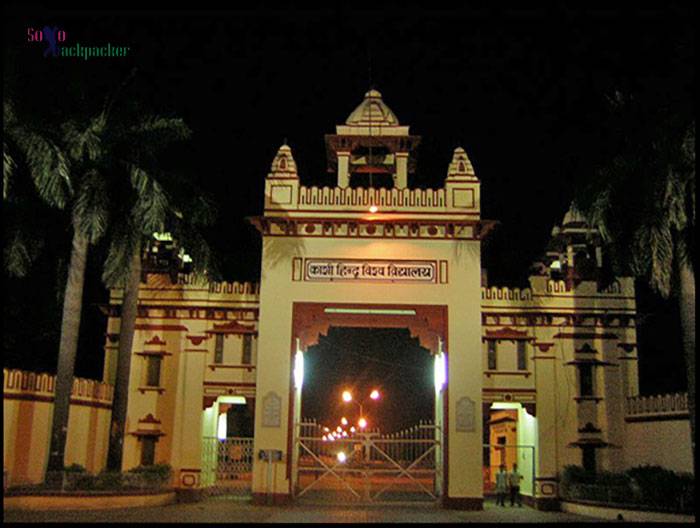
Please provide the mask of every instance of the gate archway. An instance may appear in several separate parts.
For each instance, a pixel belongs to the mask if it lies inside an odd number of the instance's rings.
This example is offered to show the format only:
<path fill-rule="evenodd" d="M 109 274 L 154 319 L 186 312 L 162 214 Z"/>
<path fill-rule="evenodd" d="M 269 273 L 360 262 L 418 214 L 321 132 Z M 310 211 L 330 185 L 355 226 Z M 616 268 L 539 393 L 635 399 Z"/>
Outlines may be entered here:
<path fill-rule="evenodd" d="M 288 477 L 291 481 L 295 497 L 303 496 L 323 479 L 330 478 L 350 500 L 369 502 L 400 500 L 437 500 L 447 485 L 444 454 L 449 440 L 444 422 L 447 407 L 446 371 L 440 377 L 440 384 L 436 391 L 434 422 L 419 423 L 416 427 L 390 435 L 382 435 L 377 431 L 360 433 L 337 444 L 347 444 L 342 461 L 329 458 L 330 450 L 323 440 L 323 430 L 316 424 L 301 420 L 301 396 L 303 384 L 303 354 L 333 327 L 394 328 L 406 328 L 433 357 L 436 365 L 446 370 L 447 312 L 445 305 L 364 305 L 358 304 L 294 303 L 293 313 L 292 374 L 289 446 L 287 451 L 294 454 L 287 463 Z M 302 475 L 311 473 L 315 478 L 309 482 L 303 482 Z"/>

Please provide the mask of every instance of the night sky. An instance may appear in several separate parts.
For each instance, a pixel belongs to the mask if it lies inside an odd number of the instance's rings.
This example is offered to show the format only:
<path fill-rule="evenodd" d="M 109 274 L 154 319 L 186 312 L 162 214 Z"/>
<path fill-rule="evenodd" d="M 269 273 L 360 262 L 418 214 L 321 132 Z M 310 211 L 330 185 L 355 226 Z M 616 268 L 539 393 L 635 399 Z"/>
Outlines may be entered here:
<path fill-rule="evenodd" d="M 53 123 L 66 114 L 100 109 L 105 98 L 135 70 L 119 97 L 138 99 L 158 113 L 182 116 L 194 132 L 192 141 L 167 153 L 166 168 L 188 174 L 216 198 L 220 216 L 206 235 L 218 254 L 220 275 L 227 280 L 259 280 L 261 239 L 243 217 L 262 213 L 264 179 L 276 151 L 286 138 L 293 151 L 302 183 L 334 185 L 334 175 L 326 173 L 324 136 L 345 120 L 370 86 L 376 87 L 401 122 L 423 138 L 418 151 L 418 171 L 408 183 L 414 187 L 441 187 L 455 146 L 464 146 L 481 181 L 482 217 L 501 222 L 482 249 L 491 284 L 525 286 L 528 266 L 541 254 L 553 225 L 560 222 L 573 197 L 574 185 L 610 153 L 606 98 L 617 89 L 641 94 L 649 104 L 694 112 L 691 91 L 694 74 L 694 10 L 669 1 L 638 9 L 577 7 L 437 9 L 427 10 L 390 4 L 374 9 L 331 9 L 253 8 L 231 11 L 173 11 L 52 7 L 22 3 L 4 4 L 3 94 L 14 97 L 19 112 Z M 34 216 L 45 225 L 47 244 L 28 279 L 4 279 L 4 366 L 55 372 L 63 281 L 71 234 L 65 214 L 38 207 Z M 648 393 L 685 389 L 677 312 L 672 302 L 663 302 L 640 285 L 639 301 L 642 391 Z M 105 320 L 95 305 L 107 299 L 99 280 L 104 248 L 97 245 L 90 254 L 82 332 L 75 375 L 101 377 Z M 68 44 L 130 46 L 129 57 L 95 59 L 43 58 L 43 45 L 27 42 L 27 28 L 63 27 Z M 356 350 L 368 333 L 362 330 L 335 340 Z M 336 361 L 339 345 L 327 354 L 327 364 Z M 393 361 L 379 350 L 393 348 L 376 346 L 379 361 Z M 406 363 L 414 356 L 407 344 Z M 380 339 L 399 339 L 395 333 Z"/>

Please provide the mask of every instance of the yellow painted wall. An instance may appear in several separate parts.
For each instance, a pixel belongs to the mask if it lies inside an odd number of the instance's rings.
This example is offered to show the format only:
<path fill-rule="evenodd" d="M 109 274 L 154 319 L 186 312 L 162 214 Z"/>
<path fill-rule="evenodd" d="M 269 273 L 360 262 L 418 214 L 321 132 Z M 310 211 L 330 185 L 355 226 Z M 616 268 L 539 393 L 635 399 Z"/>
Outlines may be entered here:
<path fill-rule="evenodd" d="M 47 374 L 40 374 L 4 369 L 3 427 L 4 437 L 3 447 L 4 457 L 4 467 L 8 473 L 8 485 L 14 485 L 42 482 L 47 462 L 53 409 L 53 389 L 54 377 Z M 109 421 L 112 413 L 108 407 L 111 403 L 112 387 L 92 380 L 75 379 L 73 389 L 72 402 L 70 406 L 67 442 L 65 454 L 65 464 L 70 465 L 74 463 L 84 466 L 90 472 L 97 473 L 105 467 L 108 444 Z"/>
<path fill-rule="evenodd" d="M 642 465 L 658 465 L 674 471 L 694 474 L 693 458 L 690 446 L 690 424 L 687 418 L 674 420 L 652 421 L 625 423 L 624 430 L 624 455 L 622 459 L 625 469 Z"/>

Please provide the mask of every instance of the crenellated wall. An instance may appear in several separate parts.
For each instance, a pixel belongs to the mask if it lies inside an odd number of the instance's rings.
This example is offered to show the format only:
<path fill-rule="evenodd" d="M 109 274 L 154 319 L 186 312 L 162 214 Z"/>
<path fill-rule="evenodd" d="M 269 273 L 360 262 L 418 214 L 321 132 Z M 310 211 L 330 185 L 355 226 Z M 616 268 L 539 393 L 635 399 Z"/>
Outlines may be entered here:
<path fill-rule="evenodd" d="M 445 189 L 406 189 L 365 188 L 313 187 L 300 186 L 298 204 L 299 208 L 306 206 L 315 206 L 319 205 L 360 207 L 365 209 L 371 204 L 396 208 L 409 207 L 414 208 L 418 207 L 441 208 L 446 206 L 446 196 Z"/>
<path fill-rule="evenodd" d="M 55 376 L 49 374 L 3 369 L 3 434 L 4 468 L 7 472 L 8 485 L 35 483 L 43 481 L 48 455 L 53 408 Z M 113 386 L 94 380 L 75 378 L 72 390 L 65 460 L 66 465 L 77 463 L 92 472 L 98 472 L 105 467 L 113 390 Z"/>

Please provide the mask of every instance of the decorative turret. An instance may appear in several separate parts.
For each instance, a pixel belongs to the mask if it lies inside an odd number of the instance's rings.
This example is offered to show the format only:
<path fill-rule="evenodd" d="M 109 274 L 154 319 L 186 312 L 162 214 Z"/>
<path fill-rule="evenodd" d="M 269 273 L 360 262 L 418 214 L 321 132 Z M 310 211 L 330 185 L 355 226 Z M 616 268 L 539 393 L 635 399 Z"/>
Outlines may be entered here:
<path fill-rule="evenodd" d="M 415 161 L 412 154 L 421 137 L 409 135 L 409 127 L 400 125 L 395 113 L 383 102 L 380 92 L 372 88 L 365 95 L 364 99 L 349 116 L 344 125 L 336 125 L 336 134 L 325 136 L 329 172 L 337 172 L 337 187 L 364 187 L 407 188 L 407 175 L 415 170 Z"/>
<path fill-rule="evenodd" d="M 561 226 L 556 226 L 552 229 L 550 241 L 547 246 L 546 253 L 542 260 L 534 264 L 533 268 L 537 275 L 545 275 L 554 280 L 564 280 L 570 290 L 583 281 L 601 281 L 603 264 L 601 238 L 597 229 L 590 227 L 582 214 L 572 203 L 569 209 L 564 216 Z"/>
<path fill-rule="evenodd" d="M 268 178 L 298 178 L 296 163 L 292 155 L 291 149 L 285 142 L 279 149 L 272 163 Z"/>
<path fill-rule="evenodd" d="M 454 151 L 453 158 L 448 168 L 447 181 L 466 180 L 475 180 L 476 178 L 474 170 L 470 160 L 465 151 L 462 147 L 457 147 Z"/>
<path fill-rule="evenodd" d="M 296 163 L 293 157 L 291 148 L 285 142 L 279 149 L 271 165 L 271 169 L 266 178 L 265 193 L 265 208 L 282 208 L 296 202 L 298 194 L 299 182 Z"/>
<path fill-rule="evenodd" d="M 457 147 L 454 151 L 452 159 L 448 167 L 447 176 L 445 181 L 446 197 L 448 207 L 452 207 L 464 209 L 470 212 L 478 213 L 480 208 L 480 184 L 478 179 L 475 174 L 472 164 L 465 150 L 461 147 Z"/>

